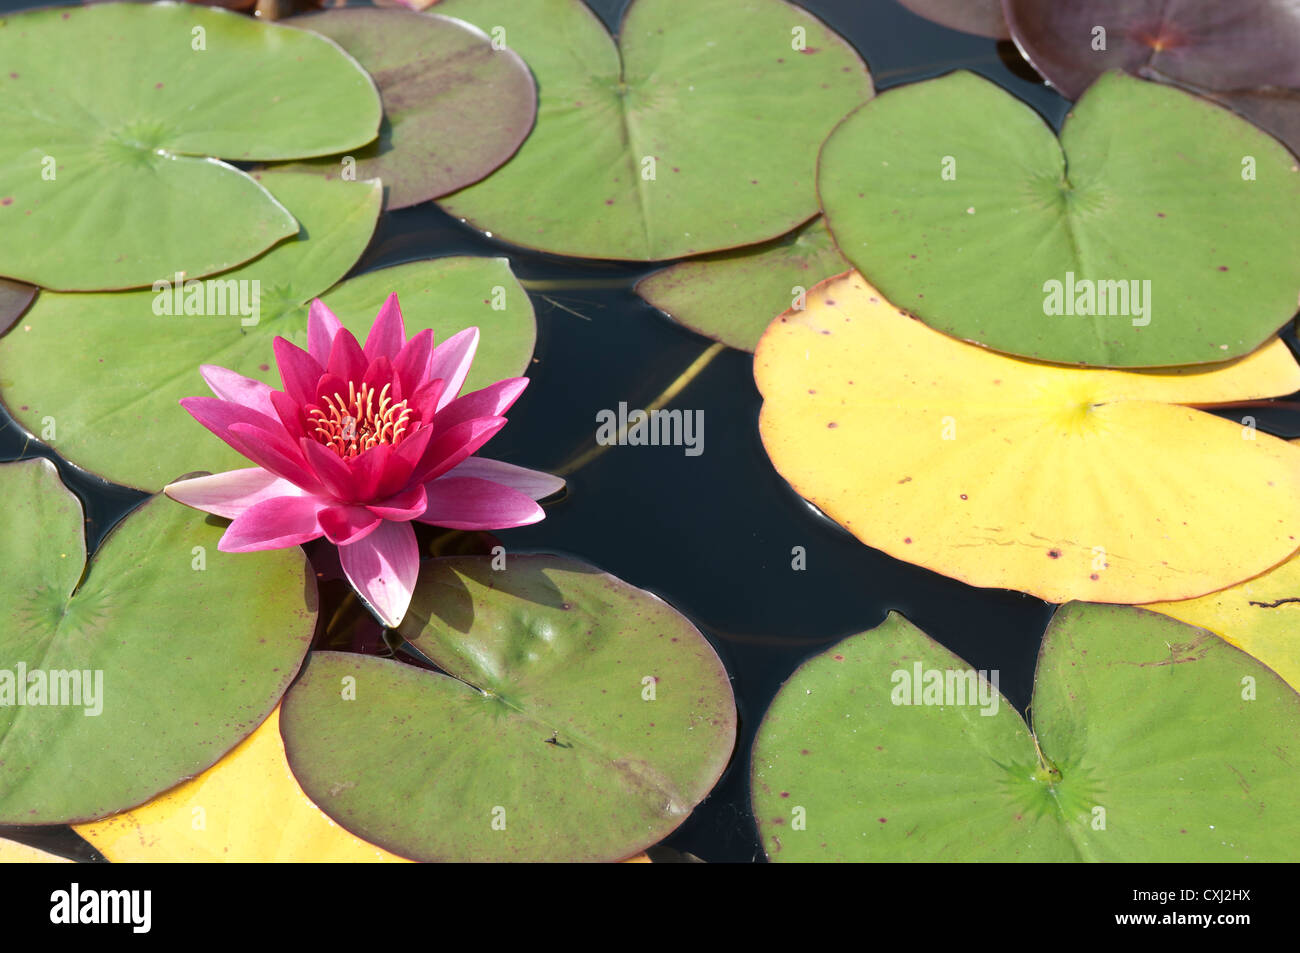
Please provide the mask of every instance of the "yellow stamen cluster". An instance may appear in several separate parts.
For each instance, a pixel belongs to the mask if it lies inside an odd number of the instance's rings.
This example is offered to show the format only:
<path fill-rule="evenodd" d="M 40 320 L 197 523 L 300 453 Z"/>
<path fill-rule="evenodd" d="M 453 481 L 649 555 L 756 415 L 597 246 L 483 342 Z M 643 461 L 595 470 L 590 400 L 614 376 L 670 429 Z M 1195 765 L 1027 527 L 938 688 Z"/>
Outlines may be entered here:
<path fill-rule="evenodd" d="M 314 429 L 315 438 L 344 459 L 353 458 L 379 444 L 398 445 L 407 434 L 412 413 L 405 400 L 393 404 L 389 395 L 390 384 L 385 384 L 378 394 L 369 384 L 361 383 L 359 390 L 353 382 L 349 382 L 346 401 L 340 393 L 323 396 L 324 407 L 312 406 L 306 410 L 308 429 Z"/>

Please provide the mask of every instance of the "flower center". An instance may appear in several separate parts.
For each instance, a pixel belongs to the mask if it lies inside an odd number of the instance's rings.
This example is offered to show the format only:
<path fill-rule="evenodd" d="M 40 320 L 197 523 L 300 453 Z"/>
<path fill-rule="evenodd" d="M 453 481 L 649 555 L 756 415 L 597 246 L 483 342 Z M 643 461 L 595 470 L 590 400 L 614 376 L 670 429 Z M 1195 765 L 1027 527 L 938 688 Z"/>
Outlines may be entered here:
<path fill-rule="evenodd" d="M 313 406 L 306 409 L 307 422 L 317 440 L 345 459 L 353 458 L 379 444 L 397 445 L 406 437 L 412 413 L 405 400 L 392 404 L 389 394 L 390 384 L 385 384 L 378 393 L 369 384 L 361 383 L 359 390 L 353 382 L 349 382 L 346 401 L 340 393 L 323 396 L 324 406 Z"/>

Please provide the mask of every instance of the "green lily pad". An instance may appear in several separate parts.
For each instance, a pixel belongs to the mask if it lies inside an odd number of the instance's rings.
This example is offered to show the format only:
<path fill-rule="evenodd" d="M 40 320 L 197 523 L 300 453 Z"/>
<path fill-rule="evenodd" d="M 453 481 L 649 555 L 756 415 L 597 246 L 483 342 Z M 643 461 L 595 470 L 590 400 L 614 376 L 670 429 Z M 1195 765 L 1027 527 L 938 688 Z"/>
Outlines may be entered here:
<path fill-rule="evenodd" d="M 1141 609 L 1071 602 L 1057 611 L 1043 640 L 1031 707 L 1036 738 L 989 678 L 975 697 L 959 678 L 978 679 L 969 666 L 894 612 L 877 629 L 854 635 L 806 663 L 784 684 L 760 726 L 753 751 L 753 805 L 765 848 L 771 860 L 936 861 L 1262 861 L 1291 859 L 1300 848 L 1300 798 L 1293 769 L 1300 752 L 1300 697 L 1269 668 L 1208 632 Z"/>
<path fill-rule="evenodd" d="M 510 556 L 506 570 L 493 571 L 490 558 L 462 557 L 426 561 L 401 633 L 442 669 L 444 675 L 382 658 L 318 651 L 284 702 L 281 725 L 292 770 L 311 799 L 346 828 L 397 853 L 417 860 L 617 860 L 634 855 L 675 829 L 717 781 L 735 745 L 736 713 L 727 675 L 714 651 L 689 621 L 652 595 L 579 562 L 547 556 Z"/>
<path fill-rule="evenodd" d="M 229 555 L 216 548 L 223 530 L 201 514 L 161 496 L 148 501 L 115 528 L 86 566 L 82 508 L 48 461 L 39 459 L 0 466 L 0 506 L 6 531 L 0 541 L 0 568 L 6 583 L 0 593 L 0 824 L 55 824 L 89 820 L 127 809 L 206 769 L 260 724 L 275 706 L 302 662 L 315 628 L 316 582 L 300 549 Z"/>
<path fill-rule="evenodd" d="M 1283 146 L 1228 110 L 1168 87 L 1109 72 L 1090 88 L 1067 119 L 1059 143 L 1035 112 L 989 82 L 965 71 L 891 91 L 858 110 L 829 138 L 821 157 L 819 185 L 828 223 L 842 252 L 888 299 L 945 333 L 1015 355 L 1048 361 L 1122 367 L 1198 364 L 1235 358 L 1256 349 L 1294 314 L 1300 285 L 1300 170 Z"/>
<path fill-rule="evenodd" d="M 470 25 L 447 17 L 404 10 L 357 9 L 325 11 L 292 18 L 290 24 L 331 38 L 360 61 L 377 83 L 385 113 L 378 140 L 349 154 L 353 161 L 345 168 L 342 156 L 293 165 L 295 169 L 314 170 L 332 177 L 377 178 L 384 180 L 386 208 L 403 208 L 452 192 L 484 177 L 512 156 L 532 128 L 536 114 L 536 86 L 525 62 L 510 49 L 494 50 L 489 37 Z"/>
<path fill-rule="evenodd" d="M 487 179 L 439 201 L 447 211 L 509 242 L 554 253 L 604 259 L 661 260 L 751 244 L 784 234 L 817 213 L 814 177 L 818 148 L 838 120 L 873 93 L 867 68 L 849 44 L 806 11 L 782 0 L 634 0 L 626 9 L 617 46 L 582 0 L 443 0 L 437 11 L 471 22 L 523 55 L 538 80 L 540 102 L 536 128 L 514 158 Z"/>
<path fill-rule="evenodd" d="M 38 289 L 33 286 L 0 278 L 0 334 L 4 333 L 26 310 L 30 305 L 36 294 Z"/>
<path fill-rule="evenodd" d="M 291 214 L 251 177 L 212 157 L 244 161 L 289 159 L 338 153 L 374 140 L 381 117 L 379 97 L 369 76 L 334 43 L 314 34 L 192 4 L 104 4 L 36 10 L 0 20 L 0 166 L 0 274 L 63 291 L 137 288 L 181 270 L 193 279 L 223 271 L 248 260 L 299 229 Z"/>
<path fill-rule="evenodd" d="M 536 336 L 532 305 L 504 259 L 445 258 L 382 269 L 327 289 L 361 256 L 374 227 L 380 204 L 380 184 L 333 181 L 300 173 L 266 171 L 260 176 L 304 223 L 304 236 L 221 278 L 262 282 L 258 324 L 245 326 L 242 315 L 156 315 L 153 291 L 100 295 L 42 294 L 23 322 L 0 341 L 0 395 L 18 423 L 55 446 L 64 457 L 115 482 L 154 491 L 184 473 L 202 470 L 215 472 L 247 466 L 248 462 L 192 419 L 177 403 L 183 397 L 209 393 L 199 373 L 200 364 L 216 364 L 280 387 L 271 341 L 277 334 L 305 348 L 308 304 L 318 294 L 361 341 L 390 292 L 399 294 L 409 336 L 431 327 L 439 341 L 474 323 L 484 331 L 467 387 L 472 389 L 526 370 Z M 53 418 L 54 434 L 47 434 L 47 417 Z"/>
<path fill-rule="evenodd" d="M 378 182 L 328 182 L 316 176 L 268 171 L 258 175 L 302 222 L 301 238 L 281 245 L 243 267 L 186 288 L 186 280 L 135 292 L 87 294 L 42 293 L 21 324 L 0 339 L 0 395 L 16 420 L 76 464 L 119 483 L 154 491 L 181 474 L 199 470 L 218 471 L 247 465 L 247 461 L 201 427 L 177 403 L 182 397 L 209 393 L 199 374 L 200 364 L 216 364 L 271 383 L 276 377 L 271 341 L 277 333 L 303 343 L 306 336 L 306 303 L 343 276 L 365 250 L 380 212 L 381 190 Z M 206 314 L 184 314 L 188 294 Z"/>
<path fill-rule="evenodd" d="M 640 297 L 694 331 L 738 349 L 753 352 L 761 335 L 773 318 L 805 300 L 807 291 L 826 278 L 850 270 L 852 266 L 841 256 L 821 216 L 773 242 L 681 262 L 645 277 L 635 287 Z"/>

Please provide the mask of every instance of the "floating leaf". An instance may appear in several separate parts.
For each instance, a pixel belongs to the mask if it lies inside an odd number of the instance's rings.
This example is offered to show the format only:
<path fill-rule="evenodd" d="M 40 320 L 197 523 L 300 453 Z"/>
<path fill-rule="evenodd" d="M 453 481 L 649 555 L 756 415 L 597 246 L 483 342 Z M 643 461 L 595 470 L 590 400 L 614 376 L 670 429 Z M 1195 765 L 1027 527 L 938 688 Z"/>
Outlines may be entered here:
<path fill-rule="evenodd" d="M 32 286 L 0 278 L 0 334 L 4 333 L 27 309 L 31 303 L 38 289 Z"/>
<path fill-rule="evenodd" d="M 1018 714 L 987 680 L 895 612 L 875 630 L 852 636 L 801 666 L 777 695 L 759 728 L 753 754 L 753 805 L 764 847 L 772 861 L 1275 861 L 1291 859 L 1300 847 L 1300 801 L 1293 764 L 1300 755 L 1300 697 L 1268 669 L 1210 633 L 1140 609 L 1074 603 L 1058 610 L 1045 635 L 1031 703 L 1035 740 Z M 1254 679 L 1258 693 L 1248 700 L 1241 694 L 1244 677 Z"/>
<path fill-rule="evenodd" d="M 229 555 L 216 548 L 224 527 L 162 496 L 151 499 L 117 525 L 85 567 L 82 509 L 47 460 L 39 459 L 0 466 L 0 501 L 6 531 L 0 539 L 0 569 L 6 582 L 0 593 L 0 824 L 53 824 L 94 819 L 134 806 L 212 765 L 267 716 L 292 680 L 312 638 L 316 614 L 316 584 L 300 549 Z"/>
<path fill-rule="evenodd" d="M 447 17 L 400 10 L 357 9 L 329 10 L 293 18 L 292 25 L 327 36 L 339 44 L 368 70 L 379 88 L 385 115 L 378 140 L 343 157 L 315 160 L 292 168 L 318 171 L 334 178 L 343 175 L 348 158 L 347 174 L 359 179 L 382 178 L 387 208 L 402 208 L 444 195 L 483 178 L 509 158 L 528 135 L 536 115 L 536 87 L 526 64 L 514 51 L 494 49 L 489 38 L 475 27 Z"/>
<path fill-rule="evenodd" d="M 522 54 L 538 80 L 540 101 L 536 128 L 512 160 L 484 181 L 440 201 L 449 212 L 514 244 L 560 254 L 610 259 L 658 260 L 746 245 L 784 234 L 817 213 L 814 176 L 818 148 L 836 122 L 873 92 L 867 69 L 850 45 L 806 11 L 780 0 L 634 0 L 626 9 L 617 46 L 582 0 L 443 0 L 438 12 L 468 20 Z"/>
<path fill-rule="evenodd" d="M 1228 8 L 1219 0 L 1182 0 L 1174 5 L 1161 0 L 1090 0 L 1086 3 L 1045 3 L 1040 0 L 1006 0 L 1007 18 L 1017 44 L 1035 69 L 1068 98 L 1076 99 L 1090 83 L 1107 70 L 1122 69 L 1137 73 L 1147 68 L 1199 87 L 1222 91 L 1269 87 L 1300 87 L 1300 66 L 1294 53 L 1300 42 L 1300 9 L 1290 0 L 1238 0 Z"/>
<path fill-rule="evenodd" d="M 637 293 L 654 306 L 699 333 L 738 349 L 752 352 L 771 319 L 797 303 L 810 287 L 851 267 L 839 253 L 822 218 L 818 218 L 776 241 L 678 263 L 644 278 L 636 286 Z"/>
<path fill-rule="evenodd" d="M 405 862 L 401 858 L 356 838 L 330 820 L 301 790 L 289 769 L 279 728 L 278 706 L 263 724 L 211 768 L 132 811 L 76 827 L 77 832 L 111 862 L 234 862 L 239 863 L 298 862 L 361 863 L 370 862 Z"/>
<path fill-rule="evenodd" d="M 1196 599 L 1151 604 L 1144 607 L 1190 624 L 1210 630 L 1255 658 L 1276 672 L 1294 688 L 1300 689 L 1300 627 L 1295 623 L 1300 616 L 1300 556 L 1293 557 L 1266 572 L 1237 585 Z"/>
<path fill-rule="evenodd" d="M 1006 352 L 1042 360 L 1110 366 L 1171 366 L 1227 360 L 1255 350 L 1295 313 L 1300 277 L 1300 170 L 1285 148 L 1229 111 L 1177 90 L 1110 72 L 1096 82 L 1067 119 L 1059 143 L 1039 117 L 1014 97 L 971 73 L 961 72 L 891 91 L 858 110 L 829 138 L 821 157 L 819 185 L 828 223 L 843 254 L 889 298 L 941 331 Z M 1252 157 L 1250 178 L 1242 156 Z"/>
<path fill-rule="evenodd" d="M 487 557 L 464 557 L 427 561 L 401 633 L 447 675 L 385 659 L 318 651 L 286 699 L 282 726 L 291 767 L 309 796 L 341 824 L 368 840 L 419 860 L 618 860 L 637 854 L 675 829 L 718 780 L 735 743 L 736 713 L 726 673 L 710 645 L 686 619 L 652 595 L 580 563 L 549 556 L 511 556 L 506 570 L 494 572 Z"/>
<path fill-rule="evenodd" d="M 363 252 L 373 230 L 380 204 L 379 183 L 330 182 L 312 175 L 267 170 L 261 177 L 304 223 L 304 236 L 235 271 L 206 282 L 205 291 L 227 281 L 260 282 L 260 314 L 254 326 L 239 314 L 156 314 L 155 306 L 174 296 L 146 292 L 98 295 L 42 294 L 23 322 L 0 341 L 0 392 L 14 417 L 31 432 L 42 435 L 50 418 L 56 427 L 49 440 L 65 458 L 117 482 L 153 491 L 184 473 L 200 470 L 215 472 L 246 466 L 246 460 L 200 426 L 177 404 L 181 398 L 209 392 L 199 373 L 200 364 L 215 364 L 281 387 L 272 358 L 272 338 L 278 334 L 305 348 L 307 304 L 343 275 Z M 383 269 L 346 282 L 321 296 L 363 341 L 378 305 L 392 292 L 399 293 L 410 334 L 430 326 L 441 340 L 469 325 L 480 325 L 484 334 L 467 387 L 472 388 L 522 372 L 531 356 L 536 331 L 531 304 L 503 259 L 446 258 Z M 50 373 L 50 361 L 58 361 L 58 373 Z"/>
<path fill-rule="evenodd" d="M 898 0 L 902 5 L 919 16 L 955 30 L 996 39 L 1008 39 L 1009 33 L 1003 14 L 1001 0 Z"/>
<path fill-rule="evenodd" d="M 980 587 L 1011 587 L 1057 603 L 1075 599 L 1122 603 L 1191 598 L 1241 581 L 1273 567 L 1300 547 L 1300 449 L 1262 433 L 1243 439 L 1243 427 L 1179 404 L 1203 405 L 1287 394 L 1300 388 L 1300 369 L 1280 340 L 1233 364 L 1152 373 L 1061 367 L 1010 358 L 945 336 L 897 310 L 854 272 L 811 290 L 805 311 L 789 311 L 770 326 L 755 353 L 755 377 L 765 400 L 759 424 L 763 443 L 777 470 L 806 498 L 864 542 L 891 555 Z"/>
<path fill-rule="evenodd" d="M 68 859 L 27 845 L 6 839 L 0 837 L 0 863 L 72 863 Z"/>
<path fill-rule="evenodd" d="M 147 285 L 180 270 L 192 279 L 223 271 L 249 259 L 298 230 L 293 216 L 249 176 L 209 156 L 242 161 L 287 159 L 339 153 L 375 139 L 381 115 L 378 95 L 368 75 L 333 43 L 311 33 L 264 23 L 231 12 L 187 4 L 107 4 L 80 7 L 55 7 L 15 15 L 0 22 L 0 192 L 0 274 L 61 290 L 117 289 Z"/>

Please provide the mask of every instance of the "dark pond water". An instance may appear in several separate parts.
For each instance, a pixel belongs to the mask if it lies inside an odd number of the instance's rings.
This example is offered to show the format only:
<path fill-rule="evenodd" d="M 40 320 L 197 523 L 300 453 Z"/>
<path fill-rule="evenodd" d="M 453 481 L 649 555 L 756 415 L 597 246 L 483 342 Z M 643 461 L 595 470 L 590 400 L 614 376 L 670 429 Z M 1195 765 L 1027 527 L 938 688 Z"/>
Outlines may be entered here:
<path fill-rule="evenodd" d="M 496 534 L 511 552 L 552 552 L 577 557 L 661 596 L 691 619 L 714 645 L 731 675 L 741 719 L 736 755 L 720 783 L 665 845 L 712 862 L 756 860 L 763 857 L 748 802 L 749 753 L 757 725 L 779 686 L 801 662 L 844 636 L 874 627 L 896 609 L 977 669 L 999 670 L 1002 690 L 1022 713 L 1030 695 L 1038 646 L 1053 607 L 1021 593 L 972 588 L 869 549 L 804 503 L 772 469 L 756 431 L 760 399 L 753 382 L 750 355 L 728 349 L 715 357 L 670 406 L 704 412 L 704 453 L 694 458 L 673 447 L 613 447 L 568 476 L 568 494 L 539 525 Z M 546 290 L 532 292 L 540 330 L 530 386 L 488 448 L 490 456 L 541 469 L 556 469 L 592 445 L 600 409 L 648 405 L 712 343 L 674 323 L 631 292 L 635 281 L 659 266 L 561 259 L 520 250 L 486 238 L 428 204 L 386 215 L 354 274 L 415 259 L 460 254 L 507 256 L 521 280 L 547 282 Z M 1016 94 L 1058 128 L 1070 104 L 1040 82 L 1011 45 L 951 31 L 915 16 L 891 0 L 802 0 L 801 4 L 848 38 L 868 62 L 879 90 L 963 68 L 978 72 Z M 145 497 L 82 473 L 26 434 L 0 408 L 0 461 L 46 455 L 86 506 L 89 547 Z M 0 832 L 82 860 L 98 856 L 68 828 Z M 1287 438 L 1300 436 L 1300 404 L 1278 401 L 1248 409 L 1261 428 Z M 587 0 L 613 30 L 629 0 Z M 807 550 L 806 571 L 790 566 L 793 546 Z M 0 0 L 0 12 L 38 5 Z M 997 248 L 990 248 L 990 267 L 997 268 Z"/>

